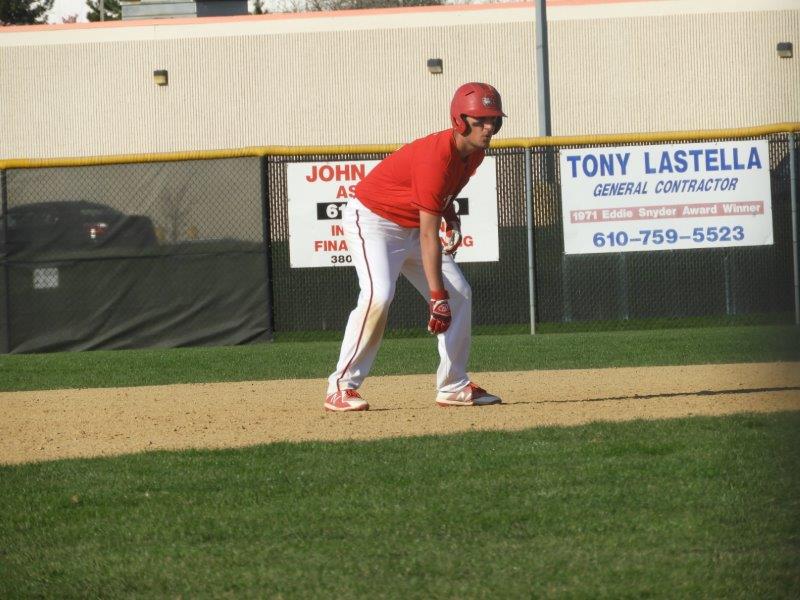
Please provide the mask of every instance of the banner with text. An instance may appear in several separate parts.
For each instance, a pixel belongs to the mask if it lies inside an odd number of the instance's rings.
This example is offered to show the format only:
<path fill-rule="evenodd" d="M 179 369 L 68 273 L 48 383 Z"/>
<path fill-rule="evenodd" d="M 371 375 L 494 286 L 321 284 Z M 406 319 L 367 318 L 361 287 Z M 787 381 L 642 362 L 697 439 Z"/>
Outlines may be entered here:
<path fill-rule="evenodd" d="M 768 144 L 766 140 L 573 149 L 562 150 L 560 156 L 562 207 L 565 254 L 576 254 L 771 245 L 773 240 Z"/>
<path fill-rule="evenodd" d="M 288 214 L 290 238 L 290 264 L 291 268 L 342 266 L 351 265 L 351 259 L 341 223 L 342 212 L 349 199 L 354 197 L 354 187 L 380 161 L 343 161 L 335 162 L 291 163 L 287 164 Z M 496 166 L 494 157 L 487 157 L 454 203 L 461 218 L 463 242 L 456 255 L 456 262 L 487 262 L 499 260 L 499 246 L 498 242 Z"/>

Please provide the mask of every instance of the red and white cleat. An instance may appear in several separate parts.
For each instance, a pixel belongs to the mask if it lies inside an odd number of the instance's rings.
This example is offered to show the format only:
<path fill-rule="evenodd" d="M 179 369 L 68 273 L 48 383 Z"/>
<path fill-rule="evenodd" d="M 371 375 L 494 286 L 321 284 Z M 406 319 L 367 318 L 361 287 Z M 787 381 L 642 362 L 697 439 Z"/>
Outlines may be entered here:
<path fill-rule="evenodd" d="M 324 406 L 325 410 L 334 412 L 355 411 L 365 411 L 369 409 L 369 405 L 360 395 L 356 390 L 351 389 L 347 389 L 327 394 Z"/>
<path fill-rule="evenodd" d="M 436 402 L 440 407 L 463 406 L 477 406 L 497 404 L 502 404 L 501 398 L 488 392 L 470 381 L 464 388 L 456 392 L 439 392 L 437 396 Z"/>

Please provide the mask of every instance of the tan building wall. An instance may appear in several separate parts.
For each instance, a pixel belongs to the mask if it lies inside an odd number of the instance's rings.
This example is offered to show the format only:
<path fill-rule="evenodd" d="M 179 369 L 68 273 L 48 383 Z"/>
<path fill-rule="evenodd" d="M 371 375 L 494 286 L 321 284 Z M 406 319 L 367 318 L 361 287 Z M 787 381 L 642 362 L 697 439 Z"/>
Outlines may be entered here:
<path fill-rule="evenodd" d="M 337 13 L 9 28 L 0 29 L 0 158 L 80 156 L 232 148 L 267 145 L 319 145 L 399 143 L 448 125 L 448 102 L 455 87 L 468 80 L 489 81 L 501 89 L 508 118 L 500 137 L 528 137 L 538 135 L 533 2 L 511 4 Z M 800 0 L 652 0 L 636 2 L 554 0 L 548 10 L 553 135 L 562 135 L 740 127 L 800 119 L 800 56 L 781 60 L 774 49 L 779 41 L 800 42 Z M 424 64 L 433 56 L 444 60 L 444 74 L 429 75 Z M 154 69 L 169 70 L 169 86 L 157 87 L 151 77 Z"/>

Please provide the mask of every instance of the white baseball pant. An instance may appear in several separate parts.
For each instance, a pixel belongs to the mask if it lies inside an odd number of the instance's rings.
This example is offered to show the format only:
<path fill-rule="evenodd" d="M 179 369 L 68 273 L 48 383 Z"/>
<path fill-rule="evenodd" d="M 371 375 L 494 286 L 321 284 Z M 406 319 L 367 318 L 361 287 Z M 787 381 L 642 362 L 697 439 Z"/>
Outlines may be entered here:
<path fill-rule="evenodd" d="M 358 277 L 360 288 L 357 304 L 349 316 L 336 369 L 330 376 L 328 382 L 328 393 L 346 389 L 358 389 L 370 371 L 382 339 L 399 274 L 403 274 L 428 302 L 429 290 L 422 263 L 419 229 L 403 227 L 372 212 L 356 199 L 351 199 L 343 213 L 343 227 L 348 246 Z M 470 382 L 466 372 L 471 344 L 471 289 L 462 272 L 451 256 L 443 255 L 442 260 L 442 271 L 445 287 L 449 293 L 452 321 L 447 331 L 437 336 L 440 362 L 437 372 L 437 391 L 456 392 Z M 427 322 L 427 313 L 421 313 L 419 326 L 424 327 Z"/>

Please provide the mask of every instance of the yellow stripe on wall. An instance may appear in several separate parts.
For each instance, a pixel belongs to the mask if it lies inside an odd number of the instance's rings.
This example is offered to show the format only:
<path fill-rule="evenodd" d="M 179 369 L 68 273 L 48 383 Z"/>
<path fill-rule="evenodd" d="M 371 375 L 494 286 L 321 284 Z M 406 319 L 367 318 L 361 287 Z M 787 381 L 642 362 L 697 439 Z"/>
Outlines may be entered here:
<path fill-rule="evenodd" d="M 0 160 L 0 170 L 96 166 L 105 165 L 221 159 L 270 156 L 336 156 L 348 154 L 387 154 L 399 148 L 402 144 L 380 145 L 298 146 L 266 146 L 221 150 L 140 154 L 42 159 L 14 159 Z M 800 131 L 800 122 L 787 122 L 744 128 L 708 130 L 574 136 L 560 136 L 504 139 L 492 141 L 491 148 L 502 149 L 566 146 L 608 145 L 630 143 L 652 143 L 676 141 L 706 141 L 721 139 L 756 137 Z"/>

